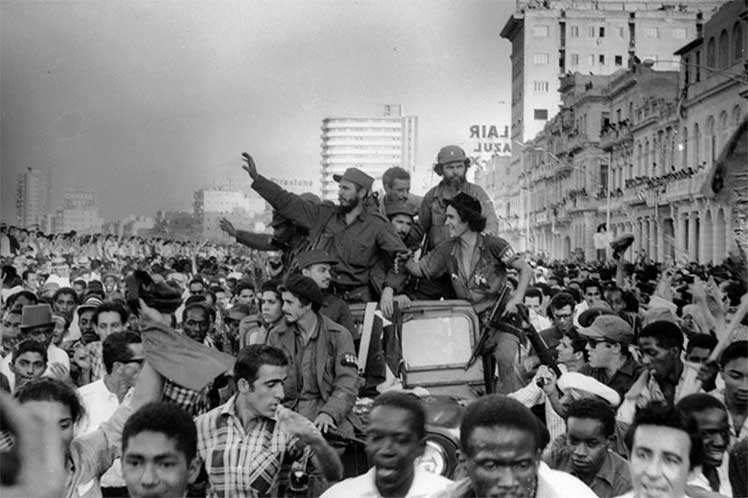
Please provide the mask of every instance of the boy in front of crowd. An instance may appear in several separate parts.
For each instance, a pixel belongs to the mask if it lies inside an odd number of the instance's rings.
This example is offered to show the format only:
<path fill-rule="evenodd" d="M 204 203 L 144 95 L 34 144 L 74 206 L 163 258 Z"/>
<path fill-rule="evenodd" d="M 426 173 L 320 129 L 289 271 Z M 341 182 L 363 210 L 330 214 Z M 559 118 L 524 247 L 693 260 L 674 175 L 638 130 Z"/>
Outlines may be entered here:
<path fill-rule="evenodd" d="M 131 498 L 185 497 L 190 484 L 194 483 L 200 471 L 200 460 L 197 454 L 197 432 L 195 423 L 190 415 L 176 405 L 165 402 L 154 402 L 144 406 L 136 412 L 127 420 L 122 433 L 122 474 Z"/>

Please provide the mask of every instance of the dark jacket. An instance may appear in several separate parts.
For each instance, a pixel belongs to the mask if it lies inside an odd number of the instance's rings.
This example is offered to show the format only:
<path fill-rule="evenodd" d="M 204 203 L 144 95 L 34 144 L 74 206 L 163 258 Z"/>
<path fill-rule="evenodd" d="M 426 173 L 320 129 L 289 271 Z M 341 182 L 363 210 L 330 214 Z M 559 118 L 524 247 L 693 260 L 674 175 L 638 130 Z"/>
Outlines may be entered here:
<path fill-rule="evenodd" d="M 366 210 L 350 224 L 346 223 L 345 218 L 334 204 L 307 201 L 292 193 L 286 191 L 276 184 L 259 175 L 251 185 L 280 215 L 291 220 L 298 226 L 309 230 L 310 249 L 324 249 L 338 260 L 336 267 L 336 283 L 346 287 L 358 287 L 372 285 L 375 289 L 389 285 L 390 280 L 399 282 L 402 278 L 393 272 L 394 255 L 408 250 L 389 222 L 373 210 Z M 370 282 L 371 270 L 379 260 L 385 260 L 388 271 L 383 282 Z"/>
<path fill-rule="evenodd" d="M 315 360 L 316 375 L 321 397 L 324 402 L 320 412 L 328 413 L 339 426 L 351 412 L 355 403 L 358 392 L 359 378 L 355 361 L 356 357 L 350 332 L 324 315 L 317 314 L 319 322 L 318 336 L 316 341 Z M 297 350 L 297 337 L 300 333 L 296 324 L 288 324 L 286 328 L 281 328 L 268 336 L 268 344 L 282 349 L 290 359 L 289 374 L 284 388 L 287 401 L 298 398 L 297 374 L 294 358 Z"/>

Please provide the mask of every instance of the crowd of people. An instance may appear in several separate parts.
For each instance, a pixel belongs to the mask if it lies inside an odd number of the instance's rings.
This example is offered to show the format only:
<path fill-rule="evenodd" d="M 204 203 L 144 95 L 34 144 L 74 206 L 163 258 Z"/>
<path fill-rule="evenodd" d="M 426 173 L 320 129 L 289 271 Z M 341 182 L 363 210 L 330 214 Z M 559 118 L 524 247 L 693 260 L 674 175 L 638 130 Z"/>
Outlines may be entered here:
<path fill-rule="evenodd" d="M 0 225 L 2 343 L 0 349 L 0 484 L 3 496 L 251 497 L 297 495 L 336 497 L 657 497 L 748 496 L 748 267 L 739 255 L 718 266 L 669 264 L 624 258 L 631 236 L 614 241 L 611 261 L 550 261 L 515 251 L 499 232 L 493 203 L 481 187 L 466 180 L 470 161 L 458 146 L 440 149 L 434 169 L 441 179 L 423 198 L 411 194 L 409 172 L 391 167 L 383 176 L 384 193 L 372 192 L 373 178 L 354 167 L 335 177 L 339 185 L 338 203 L 322 201 L 313 194 L 294 195 L 261 175 L 251 156 L 243 154 L 243 166 L 254 190 L 273 207 L 272 234 L 252 233 L 221 219 L 221 228 L 237 242 L 229 244 L 108 235 L 48 234 Z M 490 379 L 480 397 L 465 401 L 459 432 L 460 460 L 453 475 L 439 476 L 418 462 L 426 447 L 427 414 L 423 401 L 424 389 L 402 389 L 403 362 L 384 340 L 368 335 L 349 307 L 356 303 L 376 303 L 383 317 L 392 317 L 422 300 L 461 299 L 469 302 L 489 339 L 479 352 Z M 364 442 L 369 471 L 352 476 L 344 451 L 349 441 Z M 363 397 L 374 397 L 363 419 L 357 411 Z M 535 332 L 541 343 L 527 340 Z"/>

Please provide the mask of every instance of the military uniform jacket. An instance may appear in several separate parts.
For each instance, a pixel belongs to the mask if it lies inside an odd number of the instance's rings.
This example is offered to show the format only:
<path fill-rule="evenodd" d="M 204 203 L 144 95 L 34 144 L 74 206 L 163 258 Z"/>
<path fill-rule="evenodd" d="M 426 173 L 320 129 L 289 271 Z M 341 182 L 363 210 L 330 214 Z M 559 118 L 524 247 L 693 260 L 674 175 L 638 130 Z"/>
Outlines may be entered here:
<path fill-rule="evenodd" d="M 471 265 L 466 274 L 462 272 L 459 263 L 462 258 L 462 246 L 460 238 L 452 238 L 445 241 L 422 258 L 418 264 L 425 278 L 434 279 L 444 274 L 449 274 L 452 285 L 457 297 L 469 301 L 473 306 L 476 313 L 480 314 L 492 307 L 506 280 L 506 269 L 518 256 L 507 241 L 495 236 L 479 234 L 471 261 Z"/>
<path fill-rule="evenodd" d="M 392 270 L 395 254 L 407 251 L 404 244 L 388 221 L 373 210 L 366 210 L 350 224 L 346 223 L 344 215 L 338 212 L 338 207 L 330 203 L 316 203 L 305 200 L 259 175 L 251 186 L 281 215 L 291 220 L 299 226 L 309 230 L 310 249 L 323 249 L 338 260 L 336 267 L 336 282 L 342 286 L 353 287 L 370 285 L 370 271 L 378 261 L 385 260 L 388 271 L 384 282 L 379 283 L 371 282 L 376 288 L 390 285 L 389 280 L 397 281 L 401 278 L 396 276 Z"/>
<path fill-rule="evenodd" d="M 479 186 L 469 182 L 465 182 L 458 192 L 453 193 L 442 181 L 426 193 L 421 204 L 419 214 L 419 221 L 428 239 L 428 245 L 427 250 L 431 250 L 449 238 L 448 230 L 445 225 L 446 217 L 446 201 L 452 199 L 453 195 L 462 192 L 476 199 L 481 203 L 482 215 L 486 217 L 487 221 L 484 233 L 498 236 L 498 221 L 492 200 L 484 190 Z"/>
<path fill-rule="evenodd" d="M 332 417 L 337 425 L 341 424 L 352 410 L 358 393 L 359 381 L 353 343 L 350 332 L 340 325 L 318 313 L 318 335 L 315 343 L 314 362 L 315 373 L 321 397 L 324 403 L 320 411 L 326 413 Z M 296 384 L 297 375 L 294 358 L 297 350 L 297 337 L 300 333 L 296 324 L 289 324 L 284 328 L 279 328 L 268 336 L 267 344 L 282 349 L 290 359 L 288 378 L 284 388 L 287 401 L 298 398 L 299 388 Z"/>

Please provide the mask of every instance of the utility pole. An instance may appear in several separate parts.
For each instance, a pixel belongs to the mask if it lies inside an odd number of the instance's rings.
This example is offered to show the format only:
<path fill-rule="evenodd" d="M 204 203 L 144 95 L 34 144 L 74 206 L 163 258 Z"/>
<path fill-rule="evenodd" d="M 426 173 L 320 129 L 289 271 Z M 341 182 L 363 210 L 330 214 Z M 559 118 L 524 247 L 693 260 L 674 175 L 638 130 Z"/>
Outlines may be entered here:
<path fill-rule="evenodd" d="M 609 243 L 612 240 L 611 227 L 610 223 L 611 213 L 610 205 L 611 201 L 611 188 L 612 166 L 612 148 L 609 154 L 609 161 L 607 167 L 607 188 L 606 217 L 606 235 Z M 606 254 L 613 250 L 608 243 L 606 250 Z"/>

